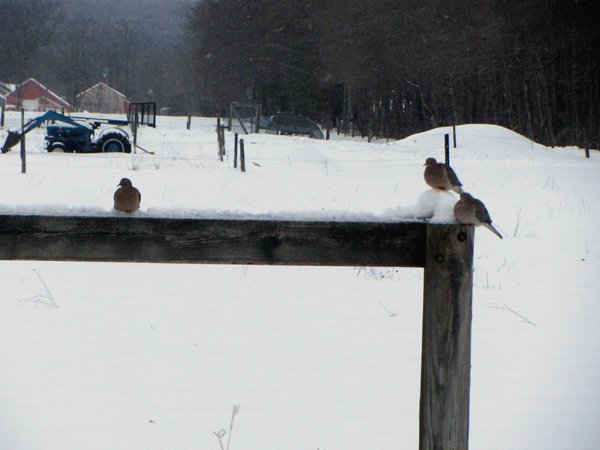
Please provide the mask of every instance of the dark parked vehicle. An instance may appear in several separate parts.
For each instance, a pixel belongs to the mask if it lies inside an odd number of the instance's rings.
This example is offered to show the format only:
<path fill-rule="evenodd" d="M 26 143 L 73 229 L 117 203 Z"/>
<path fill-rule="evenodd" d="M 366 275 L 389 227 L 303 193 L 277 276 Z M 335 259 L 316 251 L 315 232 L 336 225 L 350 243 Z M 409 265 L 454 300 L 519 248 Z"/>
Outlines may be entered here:
<path fill-rule="evenodd" d="M 261 128 L 276 132 L 280 134 L 290 134 L 305 135 L 317 139 L 324 139 L 324 135 L 322 130 L 318 124 L 311 120 L 301 115 L 289 112 L 278 112 L 266 120 L 261 120 Z"/>

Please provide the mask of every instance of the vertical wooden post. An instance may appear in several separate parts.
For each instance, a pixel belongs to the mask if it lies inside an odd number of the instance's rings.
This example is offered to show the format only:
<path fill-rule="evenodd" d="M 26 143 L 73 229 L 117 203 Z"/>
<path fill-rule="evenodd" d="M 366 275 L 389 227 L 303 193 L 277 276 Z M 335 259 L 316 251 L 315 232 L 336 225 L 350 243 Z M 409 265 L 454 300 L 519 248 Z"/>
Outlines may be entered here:
<path fill-rule="evenodd" d="M 238 150 L 238 133 L 235 133 L 234 146 L 234 168 L 237 168 Z"/>
<path fill-rule="evenodd" d="M 24 116 L 24 110 L 22 107 L 21 112 L 21 126 L 20 147 L 21 169 L 21 173 L 24 174 L 26 173 L 26 147 L 24 127 L 25 121 Z"/>
<path fill-rule="evenodd" d="M 449 138 L 449 134 L 445 134 L 444 137 L 445 158 L 445 162 L 448 166 L 450 163 L 450 153 Z"/>
<path fill-rule="evenodd" d="M 218 156 L 221 161 L 223 160 L 222 151 L 222 146 L 221 123 L 221 119 L 219 115 L 217 118 L 216 133 L 217 133 L 218 151 Z"/>
<path fill-rule="evenodd" d="M 188 113 L 187 117 L 186 128 L 188 130 L 190 130 L 191 126 L 191 113 Z"/>
<path fill-rule="evenodd" d="M 226 152 L 225 137 L 225 127 L 221 125 L 220 129 L 221 149 L 221 153 L 220 160 L 223 161 L 223 158 Z"/>
<path fill-rule="evenodd" d="M 133 129 L 133 140 L 134 154 L 137 154 L 137 138 L 139 122 L 139 115 L 137 110 L 136 108 L 134 116 Z"/>
<path fill-rule="evenodd" d="M 453 125 L 453 148 L 455 148 L 457 147 L 456 132 L 456 125 Z"/>
<path fill-rule="evenodd" d="M 473 245 L 474 230 L 472 226 L 451 224 L 453 225 L 427 225 L 426 258 L 424 274 L 423 323 L 421 377 L 419 450 L 468 450 L 470 384 L 471 346 Z"/>
<path fill-rule="evenodd" d="M 231 131 L 232 129 L 232 123 L 233 109 L 234 107 L 233 102 L 231 102 L 229 108 L 228 125 L 227 124 L 228 131 Z"/>
<path fill-rule="evenodd" d="M 240 167 L 242 172 L 245 172 L 245 157 L 244 140 L 242 139 L 240 139 Z"/>
<path fill-rule="evenodd" d="M 4 127 L 5 119 L 5 107 L 3 106 L 1 107 L 0 116 L 0 127 Z"/>
<path fill-rule="evenodd" d="M 589 151 L 590 145 L 588 145 L 590 144 L 586 145 L 585 152 L 585 156 L 586 158 L 590 158 L 590 149 Z"/>

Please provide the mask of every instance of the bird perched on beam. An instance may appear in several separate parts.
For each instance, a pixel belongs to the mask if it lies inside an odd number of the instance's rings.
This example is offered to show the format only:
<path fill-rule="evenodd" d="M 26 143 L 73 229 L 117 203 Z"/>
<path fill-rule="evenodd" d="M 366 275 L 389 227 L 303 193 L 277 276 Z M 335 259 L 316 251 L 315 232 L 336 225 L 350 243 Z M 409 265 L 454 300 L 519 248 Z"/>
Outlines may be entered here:
<path fill-rule="evenodd" d="M 127 212 L 133 212 L 139 209 L 141 200 L 141 194 L 137 188 L 133 187 L 131 180 L 127 178 L 122 178 L 114 195 L 114 209 L 118 211 Z"/>
<path fill-rule="evenodd" d="M 437 162 L 435 158 L 430 157 L 426 159 L 425 165 L 424 178 L 427 184 L 434 189 L 442 190 L 446 192 L 452 190 L 459 194 L 463 192 L 462 185 L 455 172 L 448 164 Z"/>
<path fill-rule="evenodd" d="M 492 225 L 492 221 L 489 213 L 483 202 L 464 192 L 460 194 L 460 200 L 454 205 L 454 215 L 458 222 L 471 225 L 478 226 L 482 225 L 487 228 L 502 239 L 502 236 L 498 230 Z"/>

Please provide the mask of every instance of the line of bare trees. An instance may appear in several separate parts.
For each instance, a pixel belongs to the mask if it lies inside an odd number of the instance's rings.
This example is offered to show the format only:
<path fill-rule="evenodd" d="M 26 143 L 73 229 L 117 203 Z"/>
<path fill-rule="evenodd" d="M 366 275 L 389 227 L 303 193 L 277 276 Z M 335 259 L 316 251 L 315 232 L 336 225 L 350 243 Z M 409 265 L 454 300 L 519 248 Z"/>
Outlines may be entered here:
<path fill-rule="evenodd" d="M 191 26 L 197 89 L 205 95 L 198 99 L 203 109 L 223 111 L 228 101 L 247 98 L 260 101 L 264 111 L 294 110 L 325 123 L 352 124 L 364 135 L 396 137 L 442 125 L 479 122 L 500 124 L 550 145 L 598 143 L 600 135 L 600 28 L 595 21 L 594 0 L 523 0 L 516 2 L 505 0 L 319 0 L 204 0 L 193 7 Z"/>
<path fill-rule="evenodd" d="M 267 115 L 282 110 L 305 114 L 326 126 L 351 127 L 363 135 L 394 138 L 442 125 L 480 122 L 500 124 L 549 145 L 600 145 L 600 29 L 593 0 L 137 0 L 0 0 L 0 81 L 17 83 L 33 76 L 71 101 L 77 93 L 102 80 L 136 101 L 153 100 L 180 113 L 224 114 L 230 101 L 258 101 Z"/>
<path fill-rule="evenodd" d="M 187 0 L 0 0 L 0 81 L 17 84 L 32 76 L 73 104 L 77 94 L 102 80 L 134 101 L 154 100 L 165 106 L 184 101 L 186 97 L 183 86 L 187 72 L 180 67 L 186 61 L 182 56 L 185 52 L 184 34 Z"/>

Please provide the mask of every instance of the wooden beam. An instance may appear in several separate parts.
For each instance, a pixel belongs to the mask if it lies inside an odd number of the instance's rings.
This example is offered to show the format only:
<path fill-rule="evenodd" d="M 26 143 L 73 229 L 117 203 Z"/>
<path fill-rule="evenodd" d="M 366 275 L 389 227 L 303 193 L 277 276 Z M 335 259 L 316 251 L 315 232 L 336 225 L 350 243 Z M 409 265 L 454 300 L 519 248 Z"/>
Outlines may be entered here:
<path fill-rule="evenodd" d="M 141 216 L 112 216 L 96 217 L 29 215 L 0 215 L 0 260 L 111 261 L 131 262 L 359 266 L 424 267 L 423 324 L 419 450 L 464 450 L 468 449 L 471 343 L 473 244 L 475 230 L 471 226 L 452 224 L 347 222 L 152 218 Z"/>
<path fill-rule="evenodd" d="M 470 386 L 473 252 L 474 229 L 470 226 L 460 225 L 427 225 L 427 249 L 424 276 L 423 321 L 419 450 L 466 450 L 468 445 Z"/>
<path fill-rule="evenodd" d="M 421 222 L 395 223 L 303 221 L 196 219 L 181 219 L 113 216 L 99 217 L 31 215 L 0 215 L 0 260 L 110 261 L 133 262 L 301 265 L 423 267 L 425 263 L 425 242 L 426 224 Z"/>

